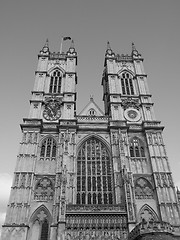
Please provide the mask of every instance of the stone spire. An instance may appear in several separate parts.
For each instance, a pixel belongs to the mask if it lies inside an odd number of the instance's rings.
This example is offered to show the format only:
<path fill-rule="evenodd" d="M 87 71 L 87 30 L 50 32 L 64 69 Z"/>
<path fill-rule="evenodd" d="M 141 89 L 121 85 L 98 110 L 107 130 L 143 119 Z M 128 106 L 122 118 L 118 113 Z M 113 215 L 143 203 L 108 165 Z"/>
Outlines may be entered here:
<path fill-rule="evenodd" d="M 74 42 L 74 40 L 72 39 L 70 47 L 70 49 L 75 49 Z"/>
<path fill-rule="evenodd" d="M 49 41 L 47 38 L 46 41 L 41 51 L 40 52 L 45 54 L 48 53 L 49 53 Z"/>
<path fill-rule="evenodd" d="M 109 40 L 107 43 L 107 47 L 105 55 L 107 58 L 107 56 L 114 57 L 115 55 L 111 48 Z"/>
<path fill-rule="evenodd" d="M 134 42 L 132 42 L 132 57 L 133 55 L 136 56 L 141 56 L 141 55 L 136 48 Z"/>
<path fill-rule="evenodd" d="M 110 43 L 108 40 L 107 45 L 107 50 L 111 50 Z"/>
<path fill-rule="evenodd" d="M 76 55 L 77 54 L 75 50 L 74 40 L 72 39 L 70 46 L 67 52 L 68 55 Z"/>

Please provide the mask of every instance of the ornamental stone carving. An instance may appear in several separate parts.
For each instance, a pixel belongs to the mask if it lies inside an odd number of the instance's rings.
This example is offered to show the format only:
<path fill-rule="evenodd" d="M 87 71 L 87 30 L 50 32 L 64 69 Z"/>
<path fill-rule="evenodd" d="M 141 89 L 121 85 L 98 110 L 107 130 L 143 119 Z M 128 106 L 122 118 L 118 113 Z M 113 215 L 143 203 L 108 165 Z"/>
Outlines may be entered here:
<path fill-rule="evenodd" d="M 130 97 L 129 97 L 125 99 L 122 99 L 122 105 L 124 109 L 125 110 L 129 108 L 134 108 L 138 110 L 140 109 L 140 104 L 138 100 L 139 99 L 134 99 Z"/>

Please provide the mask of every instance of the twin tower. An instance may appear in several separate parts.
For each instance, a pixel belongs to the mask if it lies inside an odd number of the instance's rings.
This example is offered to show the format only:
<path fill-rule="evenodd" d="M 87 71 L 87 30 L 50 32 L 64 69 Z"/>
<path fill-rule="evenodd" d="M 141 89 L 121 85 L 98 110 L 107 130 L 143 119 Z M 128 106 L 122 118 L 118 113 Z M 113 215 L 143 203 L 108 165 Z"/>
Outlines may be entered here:
<path fill-rule="evenodd" d="M 108 43 L 105 55 L 104 68 L 102 79 L 104 112 L 100 109 L 91 97 L 89 102 L 80 113 L 76 114 L 77 54 L 73 41 L 66 53 L 60 53 L 50 52 L 48 40 L 38 55 L 38 66 L 35 75 L 35 83 L 30 102 L 30 109 L 28 118 L 24 118 L 21 125 L 22 135 L 7 212 L 1 238 L 3 240 L 102 240 L 173 239 L 180 239 L 180 207 L 167 157 L 162 135 L 163 127 L 156 119 L 154 114 L 153 105 L 147 83 L 147 76 L 144 70 L 142 57 L 133 44 L 131 54 L 115 54 Z"/>

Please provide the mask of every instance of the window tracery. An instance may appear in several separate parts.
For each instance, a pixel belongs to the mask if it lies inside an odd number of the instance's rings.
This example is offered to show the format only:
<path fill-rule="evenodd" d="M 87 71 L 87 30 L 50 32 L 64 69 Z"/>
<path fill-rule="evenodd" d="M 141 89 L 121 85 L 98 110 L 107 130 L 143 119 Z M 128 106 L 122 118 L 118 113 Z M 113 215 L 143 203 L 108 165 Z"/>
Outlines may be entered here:
<path fill-rule="evenodd" d="M 134 90 L 133 81 L 132 75 L 127 72 L 123 72 L 121 76 L 121 80 L 122 92 L 123 95 L 133 95 L 135 94 Z"/>
<path fill-rule="evenodd" d="M 37 210 L 36 210 L 32 217 L 32 223 L 33 223 L 30 229 L 29 233 L 30 239 L 37 240 L 48 240 L 49 238 L 49 215 L 47 211 L 47 209 L 42 206 Z"/>
<path fill-rule="evenodd" d="M 40 154 L 40 160 L 55 160 L 56 156 L 56 147 L 57 149 L 56 143 L 54 139 L 50 137 L 47 138 L 42 142 Z"/>
<path fill-rule="evenodd" d="M 141 142 L 138 138 L 133 138 L 133 139 L 130 143 L 130 156 L 133 157 L 145 157 L 145 153 L 143 144 Z"/>
<path fill-rule="evenodd" d="M 93 137 L 92 137 L 85 142 L 84 142 L 79 151 L 77 157 L 77 204 L 113 204 L 113 188 L 112 169 L 110 156 L 106 147 L 101 141 Z"/>
<path fill-rule="evenodd" d="M 89 111 L 89 115 L 92 116 L 96 116 L 96 112 L 92 107 Z"/>
<path fill-rule="evenodd" d="M 35 200 L 44 201 L 48 201 L 53 199 L 54 191 L 53 185 L 51 180 L 49 178 L 45 177 L 41 179 L 37 184 L 34 191 L 34 198 Z"/>
<path fill-rule="evenodd" d="M 52 74 L 50 80 L 49 93 L 60 93 L 61 89 L 61 82 L 62 78 L 61 74 L 59 70 L 55 70 Z"/>
<path fill-rule="evenodd" d="M 129 147 L 131 163 L 132 171 L 134 173 L 147 173 L 149 169 L 149 167 L 146 156 L 145 155 L 145 148 L 143 142 L 136 137 L 135 137 L 130 141 L 130 145 Z"/>
<path fill-rule="evenodd" d="M 136 199 L 152 199 L 153 197 L 153 192 L 151 184 L 145 179 L 141 177 L 142 178 L 140 178 L 136 181 L 135 188 L 135 195 Z"/>

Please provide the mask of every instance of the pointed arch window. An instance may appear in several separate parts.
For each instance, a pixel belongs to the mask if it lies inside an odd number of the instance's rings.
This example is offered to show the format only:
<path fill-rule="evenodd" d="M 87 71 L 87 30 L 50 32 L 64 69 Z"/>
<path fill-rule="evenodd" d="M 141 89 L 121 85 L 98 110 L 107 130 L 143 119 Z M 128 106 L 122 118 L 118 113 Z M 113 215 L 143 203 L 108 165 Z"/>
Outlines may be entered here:
<path fill-rule="evenodd" d="M 84 142 L 80 148 L 77 157 L 77 204 L 113 204 L 114 200 L 113 188 L 113 184 L 112 167 L 110 155 L 108 151 L 106 146 L 99 140 L 93 137 Z"/>
<path fill-rule="evenodd" d="M 130 141 L 129 151 L 130 151 L 131 169 L 133 173 L 141 174 L 142 173 L 148 173 L 149 169 L 149 164 L 146 157 L 145 152 L 145 148 L 143 143 L 139 138 L 135 137 Z"/>
<path fill-rule="evenodd" d="M 47 138 L 42 142 L 40 154 L 40 159 L 43 160 L 55 160 L 56 156 L 56 148 L 57 148 L 55 140 L 53 138 L 49 137 L 50 138 Z"/>
<path fill-rule="evenodd" d="M 123 95 L 133 95 L 135 94 L 134 89 L 133 83 L 133 79 L 131 74 L 127 72 L 123 72 L 121 76 L 121 80 L 122 92 Z"/>
<path fill-rule="evenodd" d="M 55 70 L 52 74 L 50 80 L 49 93 L 60 93 L 61 91 L 61 84 L 62 76 L 60 71 L 59 70 Z"/>
<path fill-rule="evenodd" d="M 145 153 L 144 146 L 141 141 L 137 138 L 133 138 L 133 139 L 130 143 L 130 156 L 133 157 L 139 157 L 137 158 L 141 157 L 145 157 Z"/>
<path fill-rule="evenodd" d="M 37 210 L 36 210 L 31 219 L 32 224 L 28 232 L 28 239 L 39 240 L 48 240 L 49 238 L 50 219 L 50 215 L 47 210 L 43 207 L 41 207 Z"/>

